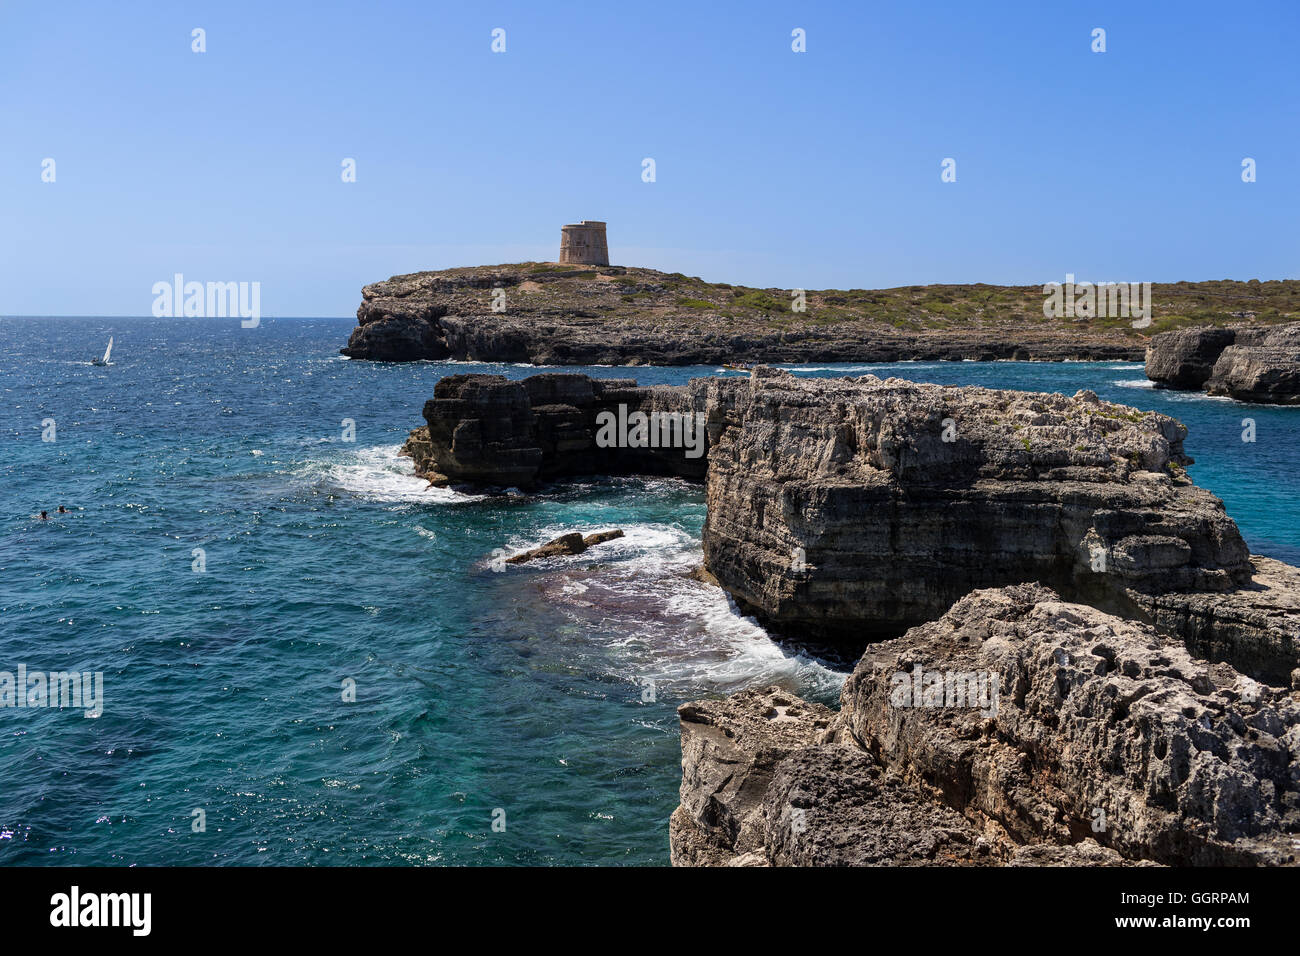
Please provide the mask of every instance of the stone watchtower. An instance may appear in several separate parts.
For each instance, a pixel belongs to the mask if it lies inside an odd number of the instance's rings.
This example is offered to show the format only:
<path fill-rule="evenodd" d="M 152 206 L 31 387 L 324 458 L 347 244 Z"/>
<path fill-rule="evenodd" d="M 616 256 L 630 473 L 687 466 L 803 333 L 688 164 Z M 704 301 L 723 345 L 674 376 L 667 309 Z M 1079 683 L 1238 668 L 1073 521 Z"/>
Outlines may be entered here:
<path fill-rule="evenodd" d="M 606 236 L 606 223 L 602 221 L 586 221 L 562 226 L 562 233 L 559 263 L 598 265 L 609 266 L 609 257 Z"/>

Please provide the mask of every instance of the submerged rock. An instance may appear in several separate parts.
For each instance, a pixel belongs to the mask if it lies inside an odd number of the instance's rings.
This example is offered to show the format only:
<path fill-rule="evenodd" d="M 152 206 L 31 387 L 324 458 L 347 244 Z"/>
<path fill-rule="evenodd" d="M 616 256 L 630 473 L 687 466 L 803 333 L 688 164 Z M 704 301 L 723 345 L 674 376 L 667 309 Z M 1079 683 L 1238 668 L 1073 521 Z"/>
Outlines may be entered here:
<path fill-rule="evenodd" d="M 585 536 L 577 532 L 569 533 L 556 538 L 537 548 L 506 558 L 506 563 L 517 564 L 550 557 L 581 554 L 591 546 L 622 537 L 624 533 L 620 528 L 591 534 Z"/>
<path fill-rule="evenodd" d="M 683 754 L 681 803 L 669 824 L 675 865 L 749 863 L 839 865 L 1109 865 L 1151 862 L 1175 865 L 1295 865 L 1300 854 L 1300 704 L 1287 692 L 1263 686 L 1243 697 L 1240 673 L 1195 659 L 1179 644 L 1144 625 L 1065 601 L 1041 585 L 1025 585 L 971 593 L 938 620 L 868 649 L 842 690 L 839 716 L 775 688 L 680 707 Z"/>

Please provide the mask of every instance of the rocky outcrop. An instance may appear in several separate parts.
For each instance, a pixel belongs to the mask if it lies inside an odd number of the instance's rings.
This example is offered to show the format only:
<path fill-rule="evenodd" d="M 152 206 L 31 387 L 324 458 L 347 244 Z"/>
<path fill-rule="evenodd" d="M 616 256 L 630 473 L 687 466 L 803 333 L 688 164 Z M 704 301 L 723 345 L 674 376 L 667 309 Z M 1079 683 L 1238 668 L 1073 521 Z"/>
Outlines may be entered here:
<path fill-rule="evenodd" d="M 802 311 L 792 309 L 796 293 L 787 289 L 753 289 L 641 268 L 572 266 L 552 263 L 523 263 L 401 275 L 364 287 L 357 325 L 341 353 L 356 359 L 399 361 L 447 359 L 551 365 L 682 365 L 757 362 L 948 360 L 1141 360 L 1145 339 L 1139 331 L 1085 320 L 1044 321 L 1042 287 L 918 286 L 887 290 L 803 290 Z M 1166 301 L 1181 290 L 1157 286 Z"/>
<path fill-rule="evenodd" d="M 1129 592 L 1226 591 L 1250 579 L 1249 551 L 1217 498 L 1185 478 L 1184 426 L 1166 416 L 1105 403 L 1087 391 L 1074 397 L 918 384 L 895 379 L 805 379 L 761 368 L 747 381 L 711 381 L 707 398 L 710 442 L 704 551 L 706 566 L 741 604 L 779 630 L 884 637 L 937 617 L 971 589 L 1039 580 L 1074 598 L 1133 614 Z"/>
<path fill-rule="evenodd" d="M 1103 402 L 1087 391 L 1073 397 L 920 384 L 893 379 L 806 379 L 760 367 L 747 379 L 695 379 L 688 386 L 643 388 L 628 380 L 596 381 L 580 375 L 546 374 L 512 382 L 501 376 L 452 376 L 440 382 L 407 446 L 420 472 L 433 480 L 521 487 L 576 474 L 657 474 L 705 481 L 708 511 L 703 534 L 705 569 L 741 606 L 777 632 L 857 648 L 936 618 L 973 589 L 1038 581 L 1066 598 L 1155 624 L 1208 658 L 1227 661 L 1259 680 L 1285 683 L 1300 661 L 1300 580 L 1288 566 L 1253 558 L 1219 499 L 1186 478 L 1182 425 L 1167 416 Z M 701 424 L 694 458 L 678 443 L 611 443 L 600 422 L 631 422 L 636 413 Z"/>
<path fill-rule="evenodd" d="M 502 376 L 453 376 L 440 382 L 408 447 L 423 473 L 488 484 L 525 486 L 575 473 L 672 474 L 706 482 L 705 573 L 776 630 L 870 645 L 844 687 L 839 715 L 775 688 L 682 707 L 683 799 L 671 822 L 673 861 L 682 864 L 971 865 L 1292 864 L 1300 847 L 1300 710 L 1291 690 L 1300 639 L 1300 570 L 1250 554 L 1219 500 L 1186 478 L 1185 427 L 1167 416 L 1103 402 L 1089 391 L 1067 396 L 926 385 L 892 379 L 806 379 L 760 367 L 746 379 L 698 379 L 676 389 L 550 373 L 514 382 Z M 634 414 L 687 416 L 703 428 L 698 459 L 676 444 L 623 441 Z M 587 543 L 576 534 L 553 543 L 566 552 Z"/>
<path fill-rule="evenodd" d="M 862 748 L 830 742 L 836 715 L 825 706 L 806 702 L 776 687 L 741 692 L 721 701 L 698 701 L 679 707 L 683 763 L 681 803 L 669 820 L 671 861 L 677 866 L 856 865 L 915 866 L 919 865 L 982 866 L 1011 862 L 1021 848 L 997 834 L 987 838 L 972 822 L 910 784 Z M 1105 862 L 1120 863 L 1119 855 L 1091 845 Z"/>
<path fill-rule="evenodd" d="M 515 382 L 498 375 L 456 375 L 441 379 L 424 408 L 425 428 L 413 431 L 403 451 L 415 459 L 417 473 L 437 484 L 466 483 L 497 487 L 528 487 L 557 477 L 590 474 L 652 474 L 701 479 L 706 467 L 706 434 L 694 409 L 694 397 L 688 390 L 666 387 L 637 387 L 634 380 L 595 380 L 583 375 L 546 373 Z"/>
<path fill-rule="evenodd" d="M 517 554 L 505 559 L 506 564 L 520 564 L 551 557 L 575 555 L 583 553 L 589 548 L 597 544 L 623 537 L 625 533 L 620 529 L 593 533 L 585 536 L 578 532 L 569 533 L 556 538 L 537 548 Z"/>
<path fill-rule="evenodd" d="M 935 621 L 868 649 L 842 690 L 839 715 L 774 688 L 680 707 L 683 755 L 681 802 L 670 823 L 673 862 L 678 865 L 908 865 L 1108 865 L 1149 862 L 1177 865 L 1295 865 L 1300 854 L 1300 703 L 1286 691 L 1255 685 L 1229 667 L 1202 662 L 1150 627 L 1065 601 L 1037 584 L 973 592 Z"/>
<path fill-rule="evenodd" d="M 1210 327 L 1177 330 L 1155 335 L 1147 347 L 1145 361 L 1147 378 L 1155 382 L 1157 387 L 1188 390 L 1202 390 L 1208 380 L 1215 363 L 1224 350 L 1236 340 L 1235 329 Z"/>
<path fill-rule="evenodd" d="M 1245 339 L 1241 336 L 1218 357 L 1206 386 L 1210 395 L 1226 395 L 1240 401 L 1271 404 L 1300 405 L 1300 323 L 1254 333 Z"/>
<path fill-rule="evenodd" d="M 1274 404 L 1300 404 L 1300 324 L 1263 328 L 1194 328 L 1162 333 L 1152 339 L 1146 353 L 1146 375 L 1160 387 L 1207 391 L 1211 394 L 1228 396 L 1241 401 Z"/>
<path fill-rule="evenodd" d="M 716 864 L 763 847 L 766 834 L 761 807 L 776 764 L 801 748 L 813 745 L 833 723 L 834 713 L 823 705 L 805 702 L 772 687 L 766 691 L 743 691 L 723 701 L 700 701 L 678 708 L 682 727 L 683 781 L 682 804 L 672 818 L 672 856 L 674 864 Z"/>

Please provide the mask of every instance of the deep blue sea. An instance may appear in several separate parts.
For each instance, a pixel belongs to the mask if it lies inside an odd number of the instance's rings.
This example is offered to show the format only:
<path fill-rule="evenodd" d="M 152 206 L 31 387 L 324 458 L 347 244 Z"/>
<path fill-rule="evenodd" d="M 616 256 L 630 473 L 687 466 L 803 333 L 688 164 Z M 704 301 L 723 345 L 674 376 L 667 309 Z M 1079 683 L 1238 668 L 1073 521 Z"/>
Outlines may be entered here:
<path fill-rule="evenodd" d="M 0 709 L 0 864 L 667 864 L 667 822 L 681 782 L 676 707 L 685 700 L 773 682 L 831 703 L 844 676 L 836 667 L 778 645 L 711 588 L 684 577 L 700 560 L 703 490 L 672 480 L 587 480 L 537 496 L 478 498 L 425 488 L 397 452 L 440 376 L 475 370 L 524 377 L 536 368 L 439 363 L 373 364 L 339 357 L 353 320 L 266 320 L 255 330 L 217 319 L 0 319 L 0 501 L 0 671 L 102 671 L 105 703 L 98 718 L 73 709 Z M 1188 424 L 1193 479 L 1221 496 L 1255 552 L 1300 563 L 1300 411 L 1149 389 L 1139 364 L 908 363 L 794 368 L 798 375 L 891 374 L 920 381 L 1067 392 L 1089 387 L 1106 399 L 1166 412 Z M 493 552 L 538 544 L 564 531 L 622 527 L 628 536 L 577 557 L 494 571 Z M 571 369 L 662 384 L 718 372 L 713 368 Z M 112 334 L 111 366 L 91 367 Z M 34 515 L 64 504 L 71 513 L 40 522 Z M 1256 442 L 1242 442 L 1243 418 L 1255 419 Z M 355 421 L 355 442 L 344 441 L 344 419 Z M 356 702 L 344 702 L 344 682 L 355 681 Z"/>

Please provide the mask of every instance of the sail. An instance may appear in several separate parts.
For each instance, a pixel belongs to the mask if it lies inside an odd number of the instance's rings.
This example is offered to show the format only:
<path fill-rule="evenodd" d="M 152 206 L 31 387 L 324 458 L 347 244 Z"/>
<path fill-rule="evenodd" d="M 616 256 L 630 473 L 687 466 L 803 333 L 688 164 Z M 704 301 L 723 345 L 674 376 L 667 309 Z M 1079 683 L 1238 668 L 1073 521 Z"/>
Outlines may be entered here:
<path fill-rule="evenodd" d="M 113 343 L 112 337 L 111 336 L 102 360 L 104 364 L 108 364 Z"/>

